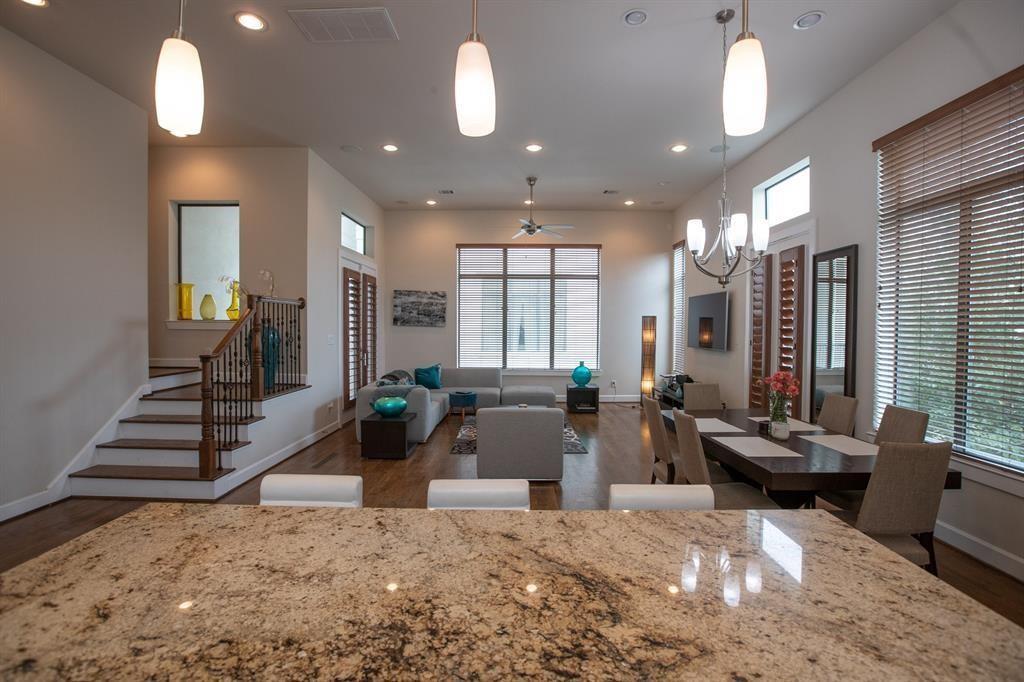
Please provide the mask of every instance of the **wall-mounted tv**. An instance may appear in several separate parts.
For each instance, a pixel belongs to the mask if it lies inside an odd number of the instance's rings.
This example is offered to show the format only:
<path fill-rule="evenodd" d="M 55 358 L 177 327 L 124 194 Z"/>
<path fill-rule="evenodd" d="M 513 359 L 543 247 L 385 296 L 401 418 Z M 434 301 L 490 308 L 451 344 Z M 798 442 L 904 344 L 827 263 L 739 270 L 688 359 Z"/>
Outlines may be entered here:
<path fill-rule="evenodd" d="M 687 345 L 692 348 L 720 351 L 726 351 L 728 347 L 728 292 L 722 292 L 690 297 L 688 302 L 687 333 Z"/>

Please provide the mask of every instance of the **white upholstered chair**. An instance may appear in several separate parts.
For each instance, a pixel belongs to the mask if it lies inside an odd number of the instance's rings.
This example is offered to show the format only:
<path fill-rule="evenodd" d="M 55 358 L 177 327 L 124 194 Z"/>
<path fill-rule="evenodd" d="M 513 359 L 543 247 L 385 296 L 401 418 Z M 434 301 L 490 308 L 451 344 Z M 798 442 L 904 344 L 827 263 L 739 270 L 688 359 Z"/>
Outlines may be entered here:
<path fill-rule="evenodd" d="M 530 511 L 529 482 L 524 479 L 435 479 L 429 483 L 427 505 L 428 509 L 480 510 L 511 510 Z"/>
<path fill-rule="evenodd" d="M 352 508 L 362 508 L 363 482 L 361 476 L 310 474 L 271 474 L 263 477 L 260 487 L 260 505 L 265 506 L 347 507 Z"/>
<path fill-rule="evenodd" d="M 724 405 L 721 399 L 719 383 L 683 383 L 683 405 L 685 410 L 722 410 Z"/>
<path fill-rule="evenodd" d="M 641 510 L 713 510 L 715 506 L 714 494 L 710 485 L 666 485 L 644 484 L 614 484 L 609 487 L 609 509 L 626 511 Z"/>

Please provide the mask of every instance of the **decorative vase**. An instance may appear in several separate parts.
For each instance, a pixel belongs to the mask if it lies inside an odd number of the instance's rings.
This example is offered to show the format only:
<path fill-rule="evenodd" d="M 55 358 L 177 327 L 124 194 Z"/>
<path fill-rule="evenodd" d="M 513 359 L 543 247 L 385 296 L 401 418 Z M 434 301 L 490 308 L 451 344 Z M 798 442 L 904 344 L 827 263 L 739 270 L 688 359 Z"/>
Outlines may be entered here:
<path fill-rule="evenodd" d="M 580 387 L 584 387 L 588 385 L 592 378 L 592 373 L 590 369 L 586 367 L 583 361 L 581 361 L 578 367 L 574 369 L 571 375 L 572 380 Z"/>
<path fill-rule="evenodd" d="M 779 422 L 775 421 L 770 422 L 769 432 L 772 437 L 778 440 L 788 440 L 790 435 L 790 425 L 785 421 Z"/>
<path fill-rule="evenodd" d="M 385 418 L 392 418 L 401 415 L 407 408 L 407 402 L 404 398 L 396 396 L 385 396 L 377 399 L 372 406 L 375 412 Z"/>
<path fill-rule="evenodd" d="M 788 440 L 790 433 L 790 427 L 787 412 L 788 399 L 782 394 L 772 392 L 769 397 L 770 416 L 769 433 L 772 437 L 778 440 Z"/>
<path fill-rule="evenodd" d="M 226 315 L 229 320 L 236 320 L 240 317 L 239 302 L 239 282 L 235 279 L 231 284 L 231 301 L 229 306 L 226 310 Z"/>
<path fill-rule="evenodd" d="M 204 295 L 200 305 L 200 315 L 203 320 L 213 320 L 216 316 L 216 304 L 211 294 L 208 293 Z"/>
<path fill-rule="evenodd" d="M 193 320 L 193 292 L 194 284 L 190 283 L 177 283 L 178 317 L 179 320 Z"/>

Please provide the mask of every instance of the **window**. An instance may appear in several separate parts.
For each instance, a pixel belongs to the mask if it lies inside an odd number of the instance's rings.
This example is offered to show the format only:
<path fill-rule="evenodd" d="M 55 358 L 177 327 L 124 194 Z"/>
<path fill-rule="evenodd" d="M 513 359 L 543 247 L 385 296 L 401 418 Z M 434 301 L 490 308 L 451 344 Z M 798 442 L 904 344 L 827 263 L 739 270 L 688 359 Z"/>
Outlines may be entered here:
<path fill-rule="evenodd" d="M 770 227 L 807 213 L 810 209 L 810 160 L 807 158 L 782 171 L 753 189 L 753 220 L 762 224 L 766 223 Z"/>
<path fill-rule="evenodd" d="M 204 295 L 211 294 L 216 304 L 216 319 L 224 320 L 228 319 L 226 311 L 231 303 L 231 296 L 224 282 L 219 281 L 222 276 L 239 279 L 239 205 L 178 204 L 178 282 L 193 283 L 193 319 L 201 319 L 199 308 Z"/>
<path fill-rule="evenodd" d="M 571 369 L 582 361 L 592 368 L 599 368 L 600 252 L 600 246 L 543 247 L 479 246 L 458 245 L 457 250 L 458 286 L 458 366 L 463 367 L 498 367 L 510 369 Z"/>
<path fill-rule="evenodd" d="M 815 294 L 816 298 L 815 340 L 816 346 L 814 355 L 816 368 L 821 370 L 844 369 L 846 352 L 847 266 L 848 258 L 835 258 L 819 261 L 816 265 L 817 269 Z"/>
<path fill-rule="evenodd" d="M 888 403 L 929 412 L 928 437 L 952 442 L 956 452 L 1024 471 L 1024 112 L 1024 83 L 1019 74 L 1001 78 L 876 142 L 879 173 L 878 205 L 875 421 Z"/>
<path fill-rule="evenodd" d="M 672 273 L 673 279 L 672 290 L 673 312 L 672 356 L 673 374 L 685 374 L 686 322 L 685 315 L 686 299 L 685 276 L 686 253 L 685 242 L 679 242 L 673 246 L 673 262 Z"/>
<path fill-rule="evenodd" d="M 366 254 L 366 236 L 367 228 L 363 225 L 342 213 L 341 224 L 341 242 L 344 247 L 362 254 Z"/>

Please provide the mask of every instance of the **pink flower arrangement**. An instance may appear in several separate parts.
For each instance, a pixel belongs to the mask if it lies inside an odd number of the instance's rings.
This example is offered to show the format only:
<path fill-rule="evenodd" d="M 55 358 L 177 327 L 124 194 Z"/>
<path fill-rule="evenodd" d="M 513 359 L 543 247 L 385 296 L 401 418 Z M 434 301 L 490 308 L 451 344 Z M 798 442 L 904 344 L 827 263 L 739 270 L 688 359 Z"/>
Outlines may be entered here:
<path fill-rule="evenodd" d="M 795 398 L 799 393 L 799 382 L 790 371 L 779 371 L 770 376 L 763 378 L 762 382 L 769 387 L 770 393 L 787 398 Z"/>

